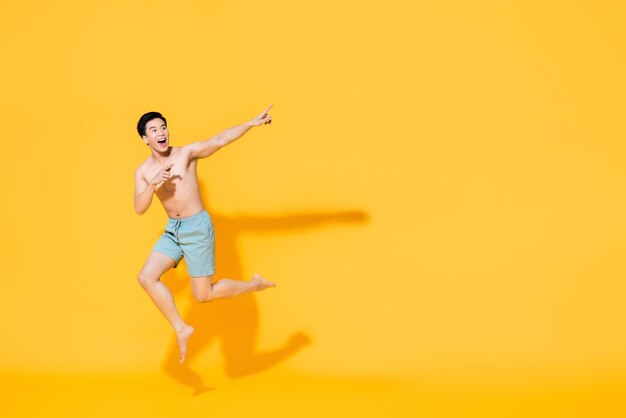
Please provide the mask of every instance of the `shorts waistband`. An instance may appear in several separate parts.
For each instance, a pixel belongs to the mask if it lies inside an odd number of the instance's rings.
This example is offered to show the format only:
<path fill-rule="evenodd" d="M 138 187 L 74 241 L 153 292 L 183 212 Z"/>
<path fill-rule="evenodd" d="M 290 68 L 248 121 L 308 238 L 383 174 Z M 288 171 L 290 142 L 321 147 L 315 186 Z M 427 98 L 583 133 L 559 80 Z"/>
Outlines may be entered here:
<path fill-rule="evenodd" d="M 209 215 L 207 211 L 203 209 L 202 211 L 194 215 L 188 216 L 189 217 L 176 218 L 172 218 L 168 217 L 169 222 L 178 222 L 183 223 L 187 221 L 190 221 L 205 215 Z"/>

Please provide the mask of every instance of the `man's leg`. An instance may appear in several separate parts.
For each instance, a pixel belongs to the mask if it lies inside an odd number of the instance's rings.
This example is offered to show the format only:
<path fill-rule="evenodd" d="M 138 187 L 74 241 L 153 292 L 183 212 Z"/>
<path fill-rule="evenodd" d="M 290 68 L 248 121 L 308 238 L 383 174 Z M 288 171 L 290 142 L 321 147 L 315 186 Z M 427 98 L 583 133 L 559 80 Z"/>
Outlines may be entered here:
<path fill-rule="evenodd" d="M 217 299 L 227 298 L 250 292 L 259 291 L 271 287 L 277 286 L 256 273 L 250 281 L 241 281 L 224 278 L 212 284 L 212 276 L 191 277 L 191 283 L 192 291 L 196 299 L 200 302 L 208 302 Z"/>
<path fill-rule="evenodd" d="M 185 244 L 181 246 L 186 262 L 188 271 L 192 277 L 190 281 L 193 294 L 199 302 L 206 302 L 216 299 L 231 297 L 246 293 L 277 286 L 256 273 L 251 280 L 247 282 L 229 279 L 222 279 L 212 285 L 212 274 L 215 270 L 214 237 L 213 224 L 209 214 L 204 210 L 199 216 L 194 228 L 187 230 L 181 230 L 180 234 L 185 234 Z"/>
<path fill-rule="evenodd" d="M 163 254 L 152 251 L 138 276 L 138 280 L 140 284 L 148 294 L 157 307 L 170 323 L 176 333 L 180 350 L 180 363 L 184 361 L 187 350 L 187 341 L 194 331 L 194 328 L 185 323 L 181 317 L 175 305 L 173 295 L 164 283 L 160 282 L 160 278 L 164 273 L 175 265 L 175 261 L 171 258 Z"/>

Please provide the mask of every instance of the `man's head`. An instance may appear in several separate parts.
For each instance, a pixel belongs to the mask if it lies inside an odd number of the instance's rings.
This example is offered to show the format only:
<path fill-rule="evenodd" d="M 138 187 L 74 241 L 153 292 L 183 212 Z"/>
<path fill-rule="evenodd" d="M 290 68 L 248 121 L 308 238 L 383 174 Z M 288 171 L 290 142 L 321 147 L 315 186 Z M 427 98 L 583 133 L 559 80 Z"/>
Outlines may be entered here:
<path fill-rule="evenodd" d="M 169 147 L 169 136 L 167 128 L 167 120 L 158 112 L 149 112 L 141 116 L 137 125 L 137 130 L 141 138 L 143 139 L 145 143 L 156 151 L 161 152 L 166 151 Z"/>

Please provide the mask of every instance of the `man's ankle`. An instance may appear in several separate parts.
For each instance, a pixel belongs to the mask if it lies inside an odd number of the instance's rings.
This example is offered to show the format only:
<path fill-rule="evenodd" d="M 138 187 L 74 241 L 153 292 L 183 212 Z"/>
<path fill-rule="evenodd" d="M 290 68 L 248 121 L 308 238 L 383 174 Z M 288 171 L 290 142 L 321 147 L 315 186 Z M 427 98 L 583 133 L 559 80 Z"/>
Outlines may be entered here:
<path fill-rule="evenodd" d="M 176 333 L 181 332 L 185 330 L 188 326 L 187 324 L 183 323 L 182 324 L 174 326 L 174 329 Z"/>

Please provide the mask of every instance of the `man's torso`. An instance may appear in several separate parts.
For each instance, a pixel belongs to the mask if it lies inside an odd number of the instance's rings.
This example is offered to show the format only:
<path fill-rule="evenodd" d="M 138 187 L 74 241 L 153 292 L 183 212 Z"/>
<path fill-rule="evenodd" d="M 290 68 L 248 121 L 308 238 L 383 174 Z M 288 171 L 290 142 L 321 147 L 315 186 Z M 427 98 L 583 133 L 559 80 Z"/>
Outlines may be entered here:
<path fill-rule="evenodd" d="M 161 202 L 169 218 L 180 218 L 194 215 L 202 211 L 203 207 L 199 189 L 197 173 L 197 159 L 191 159 L 186 151 L 180 147 L 172 147 L 170 154 L 163 162 L 164 165 L 173 164 L 170 173 L 170 178 L 156 187 L 155 193 Z M 141 164 L 144 178 L 149 183 L 159 171 L 162 168 L 150 157 Z"/>

